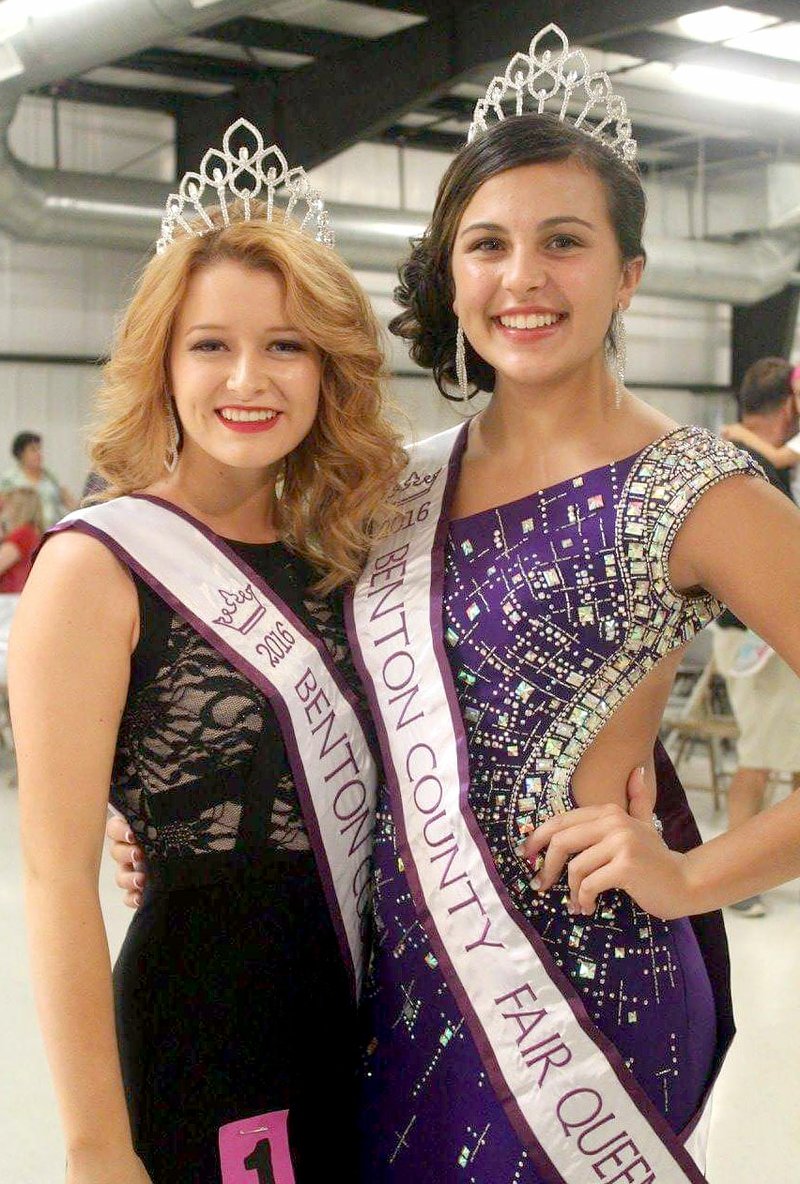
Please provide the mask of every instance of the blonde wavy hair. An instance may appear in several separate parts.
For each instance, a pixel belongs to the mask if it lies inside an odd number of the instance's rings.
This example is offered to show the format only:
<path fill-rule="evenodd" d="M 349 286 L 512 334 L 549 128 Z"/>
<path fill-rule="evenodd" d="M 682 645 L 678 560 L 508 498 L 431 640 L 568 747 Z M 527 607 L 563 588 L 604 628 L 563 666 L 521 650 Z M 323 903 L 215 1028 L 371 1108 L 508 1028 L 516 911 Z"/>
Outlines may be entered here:
<path fill-rule="evenodd" d="M 109 485 L 99 497 L 105 499 L 143 489 L 162 477 L 170 439 L 167 415 L 169 346 L 174 323 L 192 273 L 225 260 L 278 275 L 285 284 L 287 317 L 321 352 L 320 407 L 309 435 L 283 460 L 278 482 L 277 525 L 282 540 L 320 571 L 316 590 L 323 594 L 358 577 L 373 536 L 391 510 L 390 495 L 406 462 L 398 434 L 385 417 L 384 385 L 386 374 L 379 327 L 369 302 L 347 265 L 332 251 L 292 224 L 258 218 L 238 221 L 233 208 L 231 225 L 224 226 L 218 211 L 209 211 L 217 228 L 200 237 L 185 234 L 147 264 L 121 322 L 98 396 L 98 416 L 89 440 L 93 467 Z"/>

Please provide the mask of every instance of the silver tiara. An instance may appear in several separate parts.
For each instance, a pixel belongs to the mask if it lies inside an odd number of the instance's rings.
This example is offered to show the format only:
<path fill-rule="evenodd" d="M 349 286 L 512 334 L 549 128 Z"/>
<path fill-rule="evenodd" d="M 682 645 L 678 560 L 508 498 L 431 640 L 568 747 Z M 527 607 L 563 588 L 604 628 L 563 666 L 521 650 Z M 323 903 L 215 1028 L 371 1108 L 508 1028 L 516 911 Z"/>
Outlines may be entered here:
<path fill-rule="evenodd" d="M 260 200 L 266 205 L 266 219 L 272 222 L 277 191 L 285 191 L 286 205 L 278 208 L 284 222 L 299 221 L 300 229 L 313 233 L 316 240 L 333 248 L 335 240 L 321 194 L 313 188 L 302 166 L 290 168 L 284 155 L 276 145 L 265 146 L 261 132 L 245 118 L 238 118 L 224 133 L 221 149 L 212 148 L 207 151 L 197 172 L 188 171 L 183 177 L 176 192 L 168 196 L 161 225 L 161 236 L 156 245 L 157 254 L 162 254 L 173 241 L 176 226 L 192 237 L 200 237 L 219 227 L 213 221 L 204 205 L 204 197 L 209 206 L 218 205 L 224 227 L 231 224 L 229 205 L 233 202 L 241 203 L 234 220 L 249 220 L 254 216 L 264 217 L 264 210 L 251 211 L 253 201 Z M 297 202 L 305 203 L 301 208 L 301 217 L 294 217 Z"/>
<path fill-rule="evenodd" d="M 607 146 L 629 167 L 635 168 L 637 152 L 625 100 L 614 92 L 608 74 L 601 71 L 592 72 L 586 54 L 580 49 L 570 49 L 567 37 L 558 25 L 550 23 L 533 37 L 527 54 L 517 53 L 510 60 L 503 76 L 493 77 L 484 96 L 476 104 L 468 135 L 468 142 L 487 127 L 487 122 L 502 121 L 508 118 L 502 106 L 505 100 L 514 99 L 514 115 L 522 115 L 532 110 L 542 114 L 547 103 L 561 104 L 551 109 L 560 121 L 566 122 Z M 568 117 L 568 108 L 574 99 L 583 106 L 575 119 Z M 540 43 L 547 38 L 560 43 L 560 52 L 552 48 L 539 49 Z"/>

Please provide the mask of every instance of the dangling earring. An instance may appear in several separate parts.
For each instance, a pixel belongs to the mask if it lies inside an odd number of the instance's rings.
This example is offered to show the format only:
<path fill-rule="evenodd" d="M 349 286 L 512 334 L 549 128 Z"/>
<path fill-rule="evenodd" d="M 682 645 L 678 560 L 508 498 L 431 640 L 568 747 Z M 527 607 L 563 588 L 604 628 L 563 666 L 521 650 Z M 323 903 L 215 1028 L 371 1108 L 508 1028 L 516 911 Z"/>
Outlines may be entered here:
<path fill-rule="evenodd" d="M 627 359 L 627 333 L 624 319 L 621 310 L 618 309 L 615 314 L 615 343 L 617 386 L 618 399 L 620 399 L 624 388 Z"/>
<path fill-rule="evenodd" d="M 615 377 L 615 387 L 614 406 L 618 409 L 621 404 L 624 387 L 627 356 L 627 334 L 623 317 L 619 308 L 614 311 L 606 342 L 605 350 L 607 365 L 613 370 Z"/>
<path fill-rule="evenodd" d="M 165 470 L 171 474 L 175 471 L 179 457 L 179 450 L 180 436 L 171 396 L 165 395 L 169 441 L 164 463 Z"/>
<path fill-rule="evenodd" d="M 470 397 L 469 386 L 469 381 L 467 369 L 465 339 L 463 328 L 459 319 L 457 327 L 456 342 L 456 371 L 461 401 L 468 401 Z"/>

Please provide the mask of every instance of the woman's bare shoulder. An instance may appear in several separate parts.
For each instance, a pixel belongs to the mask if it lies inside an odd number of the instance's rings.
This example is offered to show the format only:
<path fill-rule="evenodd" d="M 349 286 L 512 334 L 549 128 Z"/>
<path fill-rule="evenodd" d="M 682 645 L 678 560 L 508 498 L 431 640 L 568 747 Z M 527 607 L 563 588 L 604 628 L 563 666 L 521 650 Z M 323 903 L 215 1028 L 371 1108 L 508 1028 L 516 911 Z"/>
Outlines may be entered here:
<path fill-rule="evenodd" d="M 79 529 L 58 530 L 46 537 L 39 551 L 33 570 L 46 570 L 48 575 L 69 579 L 92 576 L 121 580 L 132 586 L 130 571 L 107 545 L 94 536 Z"/>
<path fill-rule="evenodd" d="M 129 570 L 108 547 L 96 538 L 76 529 L 55 532 L 46 538 L 30 572 L 17 613 L 22 620 L 45 613 L 51 621 L 68 618 L 71 623 L 100 628 L 108 627 L 129 632 L 133 640 L 138 634 L 138 599 L 135 586 Z"/>

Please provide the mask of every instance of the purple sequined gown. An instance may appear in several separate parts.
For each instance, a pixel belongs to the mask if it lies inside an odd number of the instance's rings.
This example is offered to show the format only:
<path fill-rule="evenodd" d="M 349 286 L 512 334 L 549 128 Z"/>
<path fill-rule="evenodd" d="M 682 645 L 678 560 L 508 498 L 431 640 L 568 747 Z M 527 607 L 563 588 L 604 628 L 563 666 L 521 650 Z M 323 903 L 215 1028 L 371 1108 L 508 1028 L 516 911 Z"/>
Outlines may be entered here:
<path fill-rule="evenodd" d="M 720 478 L 756 470 L 745 454 L 698 428 L 680 429 L 636 455 L 499 507 L 452 522 L 446 548 L 443 596 L 444 638 L 469 744 L 470 802 L 512 901 L 542 935 L 556 964 L 579 993 L 591 1019 L 614 1044 L 637 1081 L 677 1133 L 691 1120 L 730 1037 L 725 947 L 718 918 L 669 922 L 650 917 L 622 892 L 605 894 L 591 918 L 567 914 L 563 884 L 541 897 L 530 887 L 530 868 L 516 854 L 520 824 L 549 816 L 556 802 L 571 806 L 570 776 L 605 720 L 663 655 L 690 639 L 721 610 L 710 596 L 682 597 L 670 587 L 667 564 L 672 539 L 695 501 Z M 370 1184 L 533 1184 L 541 1179 L 505 1116 L 413 907 L 397 846 L 387 797 L 379 808 L 376 850 L 376 946 L 368 995 L 362 1179 Z M 671 846 L 685 850 L 699 839 L 674 774 L 662 752 L 659 758 L 659 806 Z"/>

